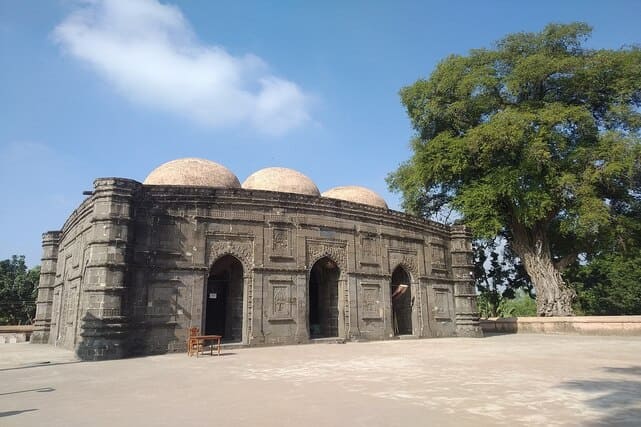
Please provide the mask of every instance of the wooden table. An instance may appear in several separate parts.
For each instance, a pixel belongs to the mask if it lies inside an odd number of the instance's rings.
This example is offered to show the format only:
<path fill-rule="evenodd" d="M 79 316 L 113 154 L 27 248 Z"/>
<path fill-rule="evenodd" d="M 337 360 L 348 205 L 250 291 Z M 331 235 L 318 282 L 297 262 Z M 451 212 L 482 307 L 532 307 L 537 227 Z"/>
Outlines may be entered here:
<path fill-rule="evenodd" d="M 191 356 L 193 352 L 195 346 L 196 357 L 198 357 L 198 353 L 201 352 L 203 347 L 207 341 L 216 341 L 216 344 L 212 343 L 210 346 L 210 355 L 213 355 L 213 348 L 215 344 L 217 347 L 217 355 L 220 356 L 221 347 L 221 343 L 222 335 L 196 335 L 189 337 L 188 346 L 188 355 Z"/>

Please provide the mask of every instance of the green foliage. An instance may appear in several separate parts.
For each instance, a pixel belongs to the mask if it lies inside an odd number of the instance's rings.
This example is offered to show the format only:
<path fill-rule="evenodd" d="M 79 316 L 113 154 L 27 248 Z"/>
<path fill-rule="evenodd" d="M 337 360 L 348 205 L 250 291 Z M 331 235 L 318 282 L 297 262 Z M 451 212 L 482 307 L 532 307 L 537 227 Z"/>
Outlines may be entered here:
<path fill-rule="evenodd" d="M 506 298 L 502 299 L 499 305 L 498 312 L 499 317 L 520 317 L 537 316 L 536 300 L 522 290 L 518 290 L 514 298 Z"/>
<path fill-rule="evenodd" d="M 500 307 L 503 300 L 515 298 L 517 291 L 521 290 L 530 295 L 532 294 L 532 284 L 521 262 L 505 245 L 505 241 L 500 239 L 475 241 L 473 246 L 474 255 L 476 286 L 479 293 L 477 303 L 481 317 L 496 317 L 500 315 Z"/>
<path fill-rule="evenodd" d="M 539 34 L 523 33 L 510 35 L 498 42 L 496 50 L 472 50 L 468 56 L 450 56 L 439 64 L 428 80 L 421 80 L 401 90 L 401 97 L 417 134 L 413 144 L 414 156 L 387 179 L 390 187 L 403 193 L 405 209 L 420 215 L 442 206 L 429 204 L 432 195 L 438 195 L 455 206 L 479 236 L 492 238 L 514 222 L 529 226 L 555 217 L 561 237 L 591 236 L 609 222 L 609 210 L 605 200 L 610 195 L 624 196 L 633 169 L 639 166 L 638 131 L 641 125 L 641 51 L 637 48 L 591 51 L 582 47 L 582 42 L 591 32 L 585 23 L 566 25 L 549 25 Z"/>
<path fill-rule="evenodd" d="M 0 261 L 0 324 L 22 324 L 31 323 L 35 314 L 35 304 L 40 272 L 39 266 L 28 270 L 25 261 L 24 256 L 14 256 L 12 258 Z"/>
<path fill-rule="evenodd" d="M 603 233 L 600 240 L 586 258 L 585 263 L 573 265 L 565 274 L 565 278 L 576 290 L 578 297 L 576 310 L 587 315 L 626 315 L 641 314 L 641 199 L 635 196 L 628 204 L 613 200 L 610 208 L 616 213 L 607 232 Z M 632 194 L 641 195 L 641 173 L 633 177 Z"/>
<path fill-rule="evenodd" d="M 641 314 L 641 248 L 630 254 L 612 254 L 596 257 L 587 264 L 573 266 L 566 274 L 566 279 L 576 288 L 578 296 L 578 310 L 587 315 L 636 315 Z"/>
<path fill-rule="evenodd" d="M 641 166 L 641 48 L 627 47 L 617 50 L 593 50 L 583 47 L 592 29 L 582 22 L 567 25 L 550 24 L 539 33 L 519 33 L 506 36 L 492 49 L 471 50 L 467 56 L 451 55 L 440 62 L 428 79 L 422 79 L 401 90 L 400 95 L 416 133 L 412 142 L 413 156 L 388 177 L 389 189 L 402 193 L 404 210 L 426 217 L 447 207 L 456 209 L 478 237 L 490 239 L 503 235 L 512 249 L 539 255 L 539 261 L 548 259 L 559 272 L 581 253 L 595 254 L 602 243 L 627 239 L 626 223 L 620 219 L 641 196 L 634 188 Z M 550 284 L 534 283 L 538 290 L 548 290 Z M 525 266 L 533 269 L 539 262 Z"/>
<path fill-rule="evenodd" d="M 477 306 L 480 317 L 485 319 L 492 317 L 498 317 L 498 308 L 501 298 L 501 293 L 489 291 L 491 292 L 484 292 L 480 293 L 477 297 Z"/>
<path fill-rule="evenodd" d="M 481 318 L 500 317 L 525 317 L 537 315 L 536 303 L 535 299 L 523 290 L 517 290 L 514 296 L 510 298 L 497 294 L 482 293 L 478 296 L 477 301 L 479 312 Z"/>

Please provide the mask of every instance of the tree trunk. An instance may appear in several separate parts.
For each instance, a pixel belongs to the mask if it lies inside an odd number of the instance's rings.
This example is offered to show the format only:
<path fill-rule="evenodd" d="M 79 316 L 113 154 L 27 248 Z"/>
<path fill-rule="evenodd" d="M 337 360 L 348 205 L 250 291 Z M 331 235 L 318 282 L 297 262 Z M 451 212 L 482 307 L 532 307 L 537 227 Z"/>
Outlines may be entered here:
<path fill-rule="evenodd" d="M 574 315 L 571 304 L 577 294 L 572 289 L 566 285 L 552 258 L 547 237 L 541 229 L 546 227 L 535 227 L 532 231 L 519 225 L 514 225 L 511 230 L 512 240 L 512 248 L 519 257 L 532 281 L 536 293 L 537 315 L 546 317 L 553 316 L 570 316 Z"/>

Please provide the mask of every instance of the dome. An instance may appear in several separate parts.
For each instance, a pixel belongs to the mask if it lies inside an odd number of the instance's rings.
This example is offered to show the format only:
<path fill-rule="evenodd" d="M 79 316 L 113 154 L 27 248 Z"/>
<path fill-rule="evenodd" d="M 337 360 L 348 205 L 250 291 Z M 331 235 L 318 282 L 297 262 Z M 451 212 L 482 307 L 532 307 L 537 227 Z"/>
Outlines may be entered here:
<path fill-rule="evenodd" d="M 388 206 L 383 198 L 372 190 L 358 186 L 342 186 L 333 188 L 322 193 L 323 197 L 342 200 L 357 203 L 365 204 L 381 208 L 388 209 Z"/>
<path fill-rule="evenodd" d="M 294 193 L 307 195 L 320 196 L 320 193 L 317 187 L 311 179 L 299 172 L 291 169 L 278 167 L 272 167 L 259 170 L 251 175 L 243 182 L 242 187 L 246 189 L 275 191 L 279 192 Z"/>
<path fill-rule="evenodd" d="M 217 163 L 208 160 L 196 158 L 183 158 L 164 163 L 152 171 L 142 183 L 148 185 L 200 186 L 219 188 L 239 188 L 240 184 L 238 178 L 227 168 Z"/>

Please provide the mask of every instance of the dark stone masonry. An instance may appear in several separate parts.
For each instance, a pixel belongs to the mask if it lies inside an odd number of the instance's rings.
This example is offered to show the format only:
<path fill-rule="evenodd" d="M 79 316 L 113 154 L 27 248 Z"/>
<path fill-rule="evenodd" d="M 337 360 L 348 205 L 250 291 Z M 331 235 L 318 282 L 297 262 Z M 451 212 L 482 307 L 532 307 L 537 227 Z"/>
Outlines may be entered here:
<path fill-rule="evenodd" d="M 169 163 L 151 173 L 145 183 L 119 178 L 96 178 L 93 191 L 67 219 L 61 230 L 45 233 L 35 329 L 31 341 L 73 349 L 83 359 L 96 360 L 185 350 L 189 327 L 198 327 L 203 333 L 223 335 L 224 342 L 250 346 L 305 343 L 324 338 L 329 341 L 382 340 L 406 337 L 480 336 L 472 274 L 471 236 L 464 226 L 447 226 L 387 209 L 384 201 L 369 190 L 343 186 L 320 195 L 311 181 L 295 183 L 283 191 L 282 183 L 299 178 L 296 172 L 280 168 L 278 178 L 257 183 L 255 173 L 240 187 L 236 178 L 203 183 L 189 175 L 208 173 L 194 166 L 171 171 L 158 180 L 151 176 Z M 187 159 L 171 162 L 174 169 L 182 164 L 204 160 Z"/>

